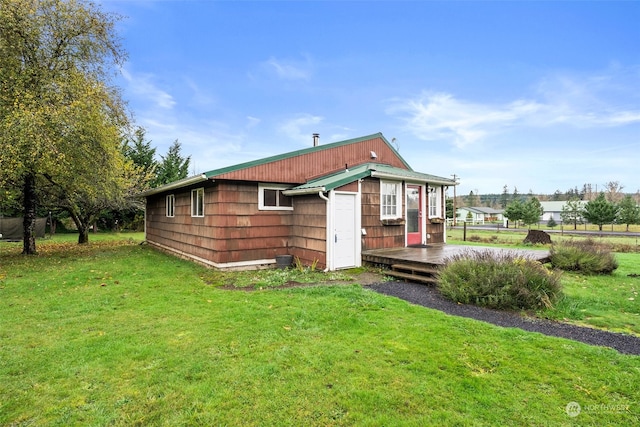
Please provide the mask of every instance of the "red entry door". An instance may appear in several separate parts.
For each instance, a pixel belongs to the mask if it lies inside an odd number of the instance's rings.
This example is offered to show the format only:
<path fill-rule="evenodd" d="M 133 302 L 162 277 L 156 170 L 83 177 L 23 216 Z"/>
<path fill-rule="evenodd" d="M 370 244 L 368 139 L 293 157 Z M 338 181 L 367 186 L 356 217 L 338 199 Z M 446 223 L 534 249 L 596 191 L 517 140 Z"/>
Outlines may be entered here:
<path fill-rule="evenodd" d="M 408 185 L 406 193 L 406 201 L 407 219 L 406 223 L 407 235 L 407 245 L 418 245 L 422 244 L 422 195 L 421 186 Z"/>

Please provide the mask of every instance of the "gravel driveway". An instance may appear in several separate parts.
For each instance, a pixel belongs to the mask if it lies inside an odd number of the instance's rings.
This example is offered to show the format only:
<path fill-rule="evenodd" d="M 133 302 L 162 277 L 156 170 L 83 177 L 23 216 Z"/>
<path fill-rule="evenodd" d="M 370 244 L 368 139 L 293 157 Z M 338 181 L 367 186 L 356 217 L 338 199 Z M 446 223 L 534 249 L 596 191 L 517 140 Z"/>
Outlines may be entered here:
<path fill-rule="evenodd" d="M 393 282 L 374 283 L 366 286 L 371 289 L 386 295 L 394 296 L 414 304 L 438 310 L 448 314 L 470 318 L 505 327 L 513 327 L 522 329 L 527 331 L 538 332 L 546 335 L 570 339 L 593 345 L 610 347 L 624 354 L 640 355 L 640 338 L 636 336 L 610 332 L 592 328 L 578 326 L 542 319 L 529 318 L 516 313 L 483 308 L 477 306 L 454 303 L 442 297 L 434 287 L 415 283 L 391 281 Z"/>

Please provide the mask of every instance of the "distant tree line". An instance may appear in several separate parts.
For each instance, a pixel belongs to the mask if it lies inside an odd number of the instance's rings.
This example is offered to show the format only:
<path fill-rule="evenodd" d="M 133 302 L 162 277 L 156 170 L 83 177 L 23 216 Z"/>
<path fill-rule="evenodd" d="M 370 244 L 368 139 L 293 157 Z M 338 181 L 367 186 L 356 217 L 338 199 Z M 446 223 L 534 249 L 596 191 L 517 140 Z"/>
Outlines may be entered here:
<path fill-rule="evenodd" d="M 604 224 L 625 224 L 627 232 L 631 224 L 640 224 L 640 207 L 631 195 L 626 195 L 618 203 L 607 200 L 605 193 L 601 192 L 596 198 L 585 203 L 577 198 L 570 199 L 564 206 L 560 215 L 563 222 L 567 224 L 572 224 L 576 230 L 578 224 L 587 223 L 598 225 L 601 232 Z M 504 211 L 503 215 L 511 221 L 515 222 L 516 226 L 520 222 L 528 226 L 538 223 L 544 211 L 537 197 L 532 197 L 524 203 L 518 199 L 509 203 Z M 555 221 L 550 221 L 548 225 L 555 226 Z"/>
<path fill-rule="evenodd" d="M 470 191 L 468 196 L 459 197 L 456 201 L 456 206 L 479 207 L 483 206 L 498 209 L 504 209 L 504 216 L 516 224 L 522 224 L 528 226 L 538 223 L 543 212 L 541 201 L 566 201 L 561 216 L 563 223 L 573 225 L 575 230 L 578 224 L 589 223 L 596 224 L 601 231 L 604 224 L 625 224 L 628 231 L 631 224 L 640 224 L 640 189 L 633 194 L 623 193 L 624 186 L 617 181 L 611 181 L 599 187 L 585 183 L 579 191 L 577 186 L 564 192 L 557 190 L 552 195 L 534 194 L 531 190 L 526 194 L 520 194 L 516 186 L 511 193 L 506 184 L 501 194 L 479 194 L 478 190 Z M 453 199 L 447 199 L 447 218 L 453 217 Z M 556 226 L 555 220 L 550 220 L 548 225 L 552 227 Z"/>
<path fill-rule="evenodd" d="M 534 193 L 531 189 L 527 194 L 520 193 L 515 186 L 510 193 L 508 185 L 504 185 L 503 189 L 501 193 L 495 193 L 479 194 L 478 190 L 472 191 L 466 196 L 459 196 L 456 201 L 456 206 L 484 206 L 499 209 L 505 209 L 510 202 L 518 200 L 524 203 L 532 197 L 536 197 L 540 201 L 566 201 L 575 199 L 583 201 L 590 201 L 595 199 L 600 193 L 604 193 L 607 200 L 611 202 L 619 202 L 627 195 L 631 196 L 638 203 L 640 203 L 640 189 L 633 193 L 627 193 L 623 192 L 624 186 L 618 181 L 611 181 L 600 186 L 587 183 L 583 184 L 580 189 L 576 186 L 565 191 L 557 190 L 552 194 L 546 194 Z"/>

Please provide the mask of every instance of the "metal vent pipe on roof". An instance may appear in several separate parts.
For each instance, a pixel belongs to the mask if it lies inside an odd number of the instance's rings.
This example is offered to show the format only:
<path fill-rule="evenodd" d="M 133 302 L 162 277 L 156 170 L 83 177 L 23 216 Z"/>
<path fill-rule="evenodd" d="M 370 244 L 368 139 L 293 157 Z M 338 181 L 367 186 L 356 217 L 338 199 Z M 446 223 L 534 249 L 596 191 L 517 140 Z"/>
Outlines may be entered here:
<path fill-rule="evenodd" d="M 313 146 L 316 147 L 319 145 L 319 135 L 318 133 L 314 133 L 313 136 Z"/>

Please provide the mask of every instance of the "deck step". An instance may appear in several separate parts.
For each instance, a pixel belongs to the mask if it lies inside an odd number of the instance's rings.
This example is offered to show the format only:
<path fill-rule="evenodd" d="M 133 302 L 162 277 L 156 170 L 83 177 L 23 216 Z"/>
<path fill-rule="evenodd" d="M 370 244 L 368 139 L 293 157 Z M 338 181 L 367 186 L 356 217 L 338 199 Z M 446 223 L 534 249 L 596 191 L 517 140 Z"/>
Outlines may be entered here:
<path fill-rule="evenodd" d="M 391 267 L 392 270 L 406 271 L 414 273 L 418 273 L 428 275 L 433 275 L 437 273 L 437 268 L 424 265 L 419 265 L 421 266 L 416 265 L 404 264 L 392 264 Z"/>
<path fill-rule="evenodd" d="M 437 283 L 436 277 L 431 276 L 419 275 L 392 270 L 388 270 L 384 273 L 389 276 L 400 278 L 412 281 L 422 282 L 423 283 L 433 284 Z"/>
<path fill-rule="evenodd" d="M 437 268 L 424 265 L 400 264 L 392 264 L 391 269 L 386 271 L 386 274 L 390 276 L 418 282 L 433 284 L 437 283 L 436 275 L 437 271 Z"/>

